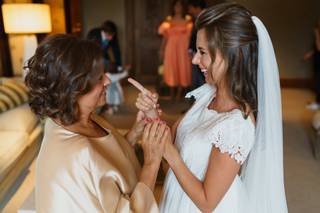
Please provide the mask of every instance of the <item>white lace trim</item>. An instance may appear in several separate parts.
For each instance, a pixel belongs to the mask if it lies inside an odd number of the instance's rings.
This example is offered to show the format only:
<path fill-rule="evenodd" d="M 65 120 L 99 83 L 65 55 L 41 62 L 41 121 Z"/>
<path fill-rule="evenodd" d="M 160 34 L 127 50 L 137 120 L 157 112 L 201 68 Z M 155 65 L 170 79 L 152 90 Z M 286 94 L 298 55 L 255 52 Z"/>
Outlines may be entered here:
<path fill-rule="evenodd" d="M 253 125 L 250 120 L 243 120 L 242 115 L 237 113 L 239 112 L 235 111 L 228 114 L 224 117 L 225 121 L 220 121 L 219 125 L 211 132 L 209 136 L 209 140 L 211 141 L 212 145 L 219 149 L 221 153 L 229 153 L 230 157 L 236 160 L 238 164 L 243 164 L 247 157 L 253 145 L 254 141 L 254 137 L 255 131 Z"/>
<path fill-rule="evenodd" d="M 217 148 L 223 153 L 227 153 L 240 164 L 243 164 L 247 157 L 251 149 L 254 142 L 254 127 L 252 127 L 253 123 L 249 124 L 250 121 L 244 120 L 241 112 L 235 110 L 225 113 L 220 113 L 220 118 L 216 121 L 212 123 L 212 128 L 209 134 L 207 135 L 209 142 Z M 193 114 L 207 106 L 209 102 L 215 94 L 216 89 L 213 85 L 205 84 L 200 87 L 190 92 L 186 96 L 186 98 L 191 98 L 191 96 L 194 96 L 196 100 L 196 105 L 188 112 Z"/>
<path fill-rule="evenodd" d="M 224 141 L 221 131 L 217 131 L 219 132 L 214 136 L 213 146 L 214 146 L 219 149 L 221 153 L 228 153 L 231 157 L 237 161 L 237 163 L 242 164 L 245 160 L 248 154 L 248 150 L 244 148 L 244 146 L 243 145 L 233 144 L 229 144 Z"/>

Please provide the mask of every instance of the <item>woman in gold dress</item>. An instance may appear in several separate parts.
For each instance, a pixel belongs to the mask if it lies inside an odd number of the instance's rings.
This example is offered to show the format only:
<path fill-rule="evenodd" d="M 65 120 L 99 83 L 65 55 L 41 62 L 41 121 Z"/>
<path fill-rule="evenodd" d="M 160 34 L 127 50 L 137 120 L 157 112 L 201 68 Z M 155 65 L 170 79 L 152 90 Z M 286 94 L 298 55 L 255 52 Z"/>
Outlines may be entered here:
<path fill-rule="evenodd" d="M 34 56 L 28 61 L 26 66 L 27 72 L 26 81 L 31 97 L 30 106 L 37 115 L 47 118 L 45 123 L 44 136 L 37 161 L 36 174 L 36 209 L 38 213 L 87 212 L 158 212 L 158 208 L 154 198 L 153 191 L 164 147 L 163 138 L 169 133 L 165 125 L 160 122 L 147 123 L 142 112 L 138 113 L 136 122 L 127 134 L 123 136 L 105 120 L 94 113 L 96 108 L 105 103 L 105 87 L 111 82 L 104 73 L 102 52 L 99 47 L 92 42 L 67 35 L 56 35 L 47 39 L 38 47 Z M 141 145 L 144 151 L 144 164 L 141 168 L 135 155 L 133 147 L 142 133 L 144 128 L 151 130 L 149 135 L 144 134 Z M 158 138 L 156 142 L 149 140 L 157 133 Z"/>

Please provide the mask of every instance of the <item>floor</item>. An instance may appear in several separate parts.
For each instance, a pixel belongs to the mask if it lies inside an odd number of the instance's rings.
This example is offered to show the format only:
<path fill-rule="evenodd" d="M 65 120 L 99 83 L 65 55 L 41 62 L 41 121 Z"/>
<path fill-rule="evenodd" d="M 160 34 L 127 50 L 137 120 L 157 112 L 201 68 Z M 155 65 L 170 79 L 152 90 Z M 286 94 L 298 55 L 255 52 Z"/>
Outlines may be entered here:
<path fill-rule="evenodd" d="M 16 213 L 20 207 L 30 194 L 32 191 L 34 187 L 35 183 L 35 160 L 30 166 L 28 171 L 27 174 L 23 175 L 24 180 L 20 180 L 16 181 L 19 182 L 16 184 L 20 185 L 19 187 L 6 205 L 2 210 L 1 212 L 4 213 Z"/>
<path fill-rule="evenodd" d="M 313 99 L 312 93 L 308 91 L 298 90 L 282 90 L 283 108 L 284 132 L 284 157 L 285 181 L 286 193 L 289 211 L 291 213 L 299 213 L 303 212 L 308 213 L 316 213 L 320 212 L 320 160 L 316 160 L 311 153 L 312 153 L 309 136 L 310 136 L 311 125 L 310 121 L 312 120 L 313 113 L 305 109 L 305 104 Z"/>
<path fill-rule="evenodd" d="M 313 156 L 309 138 L 308 136 L 311 129 L 310 123 L 313 113 L 305 109 L 305 105 L 309 102 L 313 100 L 313 95 L 309 90 L 282 89 L 282 95 L 284 130 L 284 155 L 285 181 L 286 193 L 289 211 L 291 213 L 316 213 L 320 212 L 320 160 L 316 160 Z M 124 88 L 125 91 L 127 104 L 121 107 L 120 114 L 116 114 L 112 115 L 104 114 L 105 117 L 118 128 L 125 129 L 129 128 L 134 121 L 136 110 L 134 106 L 134 101 L 137 94 L 136 90 L 129 86 Z M 29 171 L 21 185 L 2 211 L 4 213 L 12 213 L 17 211 L 34 187 L 35 175 L 35 162 L 30 167 Z M 171 124 L 190 106 L 190 102 L 184 101 L 176 101 L 172 103 L 166 99 L 160 99 L 160 104 L 166 113 L 162 116 Z M 159 197 L 161 189 L 159 186 L 156 190 L 156 196 Z"/>

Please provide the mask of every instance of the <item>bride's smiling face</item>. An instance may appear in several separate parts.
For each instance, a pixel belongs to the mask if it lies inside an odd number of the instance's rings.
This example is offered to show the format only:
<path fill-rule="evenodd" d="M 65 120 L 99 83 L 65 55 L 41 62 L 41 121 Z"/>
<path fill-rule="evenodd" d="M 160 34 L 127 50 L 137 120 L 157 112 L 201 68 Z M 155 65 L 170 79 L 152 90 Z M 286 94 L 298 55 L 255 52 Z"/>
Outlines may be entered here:
<path fill-rule="evenodd" d="M 225 78 L 226 72 L 225 65 L 225 61 L 222 56 L 221 52 L 218 50 L 214 51 L 216 52 L 215 57 L 213 62 L 213 60 L 209 50 L 208 40 L 204 29 L 200 29 L 197 34 L 197 51 L 192 60 L 193 65 L 198 65 L 202 73 L 204 74 L 206 82 L 210 84 L 217 84 L 222 80 Z"/>

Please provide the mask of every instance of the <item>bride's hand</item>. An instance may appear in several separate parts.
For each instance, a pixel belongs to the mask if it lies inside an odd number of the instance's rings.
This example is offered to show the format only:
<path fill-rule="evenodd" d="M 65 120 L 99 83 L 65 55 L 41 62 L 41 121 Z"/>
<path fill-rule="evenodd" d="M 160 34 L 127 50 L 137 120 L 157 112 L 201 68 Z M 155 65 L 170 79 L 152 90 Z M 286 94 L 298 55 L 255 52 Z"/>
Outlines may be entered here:
<path fill-rule="evenodd" d="M 159 104 L 157 103 L 158 99 L 158 95 L 156 93 L 146 92 L 140 92 L 138 96 L 135 104 L 137 108 L 145 113 L 146 117 L 151 118 L 158 118 L 159 116 L 162 112 L 159 108 Z"/>
<path fill-rule="evenodd" d="M 140 83 L 135 80 L 131 78 L 128 78 L 128 81 L 141 92 L 138 97 L 136 103 L 137 108 L 145 113 L 146 117 L 151 118 L 158 118 L 161 112 L 161 110 L 159 110 L 158 99 L 158 95 L 157 93 L 153 93 L 151 92 L 140 84 Z"/>
<path fill-rule="evenodd" d="M 169 131 L 168 132 L 164 137 L 163 140 L 165 144 L 165 148 L 163 156 L 163 157 L 170 165 L 170 161 L 174 161 L 174 157 L 175 159 L 176 155 L 180 155 L 179 154 L 176 149 L 174 145 L 173 146 L 173 141 L 170 127 L 168 126 L 165 128 Z"/>

